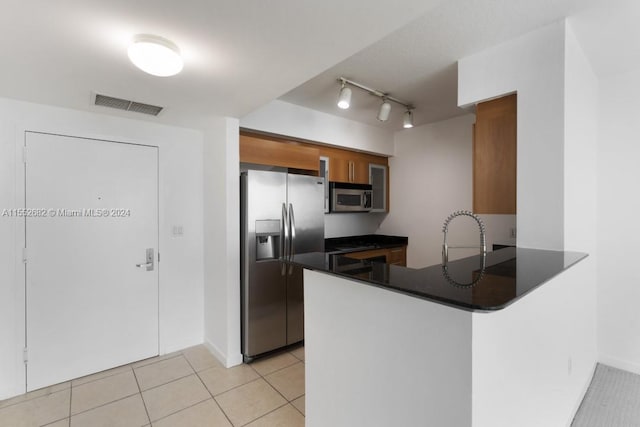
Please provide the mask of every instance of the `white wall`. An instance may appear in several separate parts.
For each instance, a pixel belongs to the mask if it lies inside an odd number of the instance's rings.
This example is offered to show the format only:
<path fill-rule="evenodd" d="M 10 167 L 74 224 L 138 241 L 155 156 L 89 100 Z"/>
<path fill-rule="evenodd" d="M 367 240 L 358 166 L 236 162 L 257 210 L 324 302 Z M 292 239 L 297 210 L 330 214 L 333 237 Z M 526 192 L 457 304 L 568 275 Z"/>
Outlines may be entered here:
<path fill-rule="evenodd" d="M 416 268 L 440 263 L 443 238 L 442 227 L 447 216 L 458 209 L 472 210 L 472 168 L 472 124 L 476 121 L 473 113 L 459 117 L 398 132 L 395 137 L 395 156 L 390 158 L 390 211 L 380 226 L 378 233 L 407 236 L 409 240 L 407 266 Z M 475 221 L 466 217 L 454 219 L 449 230 L 448 241 L 450 245 L 479 245 L 479 232 Z M 487 243 L 490 250 L 493 242 L 510 243 L 509 229 L 515 226 L 515 215 L 482 215 L 487 227 Z M 478 253 L 478 250 L 465 250 L 451 249 L 450 260 Z"/>
<path fill-rule="evenodd" d="M 591 274 L 589 265 L 583 260 L 506 308 L 492 313 L 473 313 L 473 427 L 512 427 L 569 426 L 589 384 L 595 367 L 595 358 L 593 325 L 584 322 L 585 312 L 581 299 L 575 297 L 583 292 L 583 284 Z"/>
<path fill-rule="evenodd" d="M 205 342 L 209 349 L 228 367 L 242 363 L 240 343 L 240 283 L 239 168 L 239 131 L 237 119 L 221 118 L 207 123 L 205 130 L 203 165 L 204 165 L 204 225 L 205 287 Z"/>
<path fill-rule="evenodd" d="M 564 36 L 565 24 L 561 21 L 460 60 L 458 64 L 458 105 L 465 106 L 514 92 L 518 93 L 518 123 L 517 136 L 518 140 L 517 185 L 518 246 L 525 247 L 553 249 L 563 249 L 564 245 L 564 159 Z"/>
<path fill-rule="evenodd" d="M 638 188 L 640 181 L 640 169 L 637 162 L 640 157 L 638 103 L 640 98 L 639 69 L 634 69 L 620 74 L 610 75 L 600 79 L 599 96 L 600 106 L 599 117 L 600 129 L 598 145 L 598 204 L 599 226 L 597 235 L 599 251 L 598 266 L 598 286 L 599 348 L 602 362 L 640 374 L 640 319 L 638 305 L 640 298 L 640 270 L 638 266 L 638 245 L 640 233 L 640 200 Z"/>
<path fill-rule="evenodd" d="M 160 234 L 159 249 L 161 254 L 160 285 L 160 352 L 165 353 L 202 342 L 203 338 L 203 247 L 202 162 L 202 133 L 193 130 L 33 104 L 0 98 L 0 209 L 20 207 L 24 186 L 21 176 L 23 168 L 18 146 L 24 142 L 24 129 L 155 145 L 159 147 Z M 0 218 L 0 251 L 0 350 L 0 399 L 24 392 L 24 365 L 22 361 L 22 349 L 24 345 L 24 272 L 19 248 L 24 244 L 24 223 L 14 218 Z M 171 230 L 174 225 L 183 225 L 184 235 L 178 238 L 172 236 Z"/>
<path fill-rule="evenodd" d="M 598 257 L 594 236 L 598 226 L 596 211 L 596 196 L 597 80 L 573 33 L 570 23 L 561 21 L 460 61 L 459 66 L 459 105 L 465 105 L 511 92 L 518 92 L 518 246 L 574 250 L 590 253 L 590 257 L 563 275 L 556 285 L 558 296 L 546 298 L 544 319 L 530 324 L 530 334 L 540 332 L 544 323 L 555 318 L 553 334 L 539 335 L 533 345 L 559 349 L 559 353 L 550 351 L 544 359 L 527 360 L 527 345 L 514 345 L 515 336 L 505 341 L 505 346 L 484 355 L 477 351 L 474 356 L 497 361 L 495 370 L 474 371 L 474 393 L 482 397 L 474 408 L 474 417 L 483 420 L 480 425 L 513 425 L 514 420 L 535 420 L 530 425 L 568 425 L 589 382 L 598 357 L 596 331 L 596 265 Z M 547 402 L 540 406 L 526 397 L 504 392 L 525 383 L 528 391 L 546 391 L 544 398 Z M 478 323 L 474 316 L 474 337 L 481 338 L 482 327 L 487 334 L 500 332 L 492 318 L 478 316 Z M 498 415 L 484 413 L 484 402 L 506 400 L 508 410 Z M 522 301 L 524 308 L 548 291 L 545 287 Z M 492 381 L 491 374 L 504 373 L 498 382 Z M 540 309 L 530 311 L 526 317 L 536 316 Z M 511 404 L 511 399 L 521 399 L 521 405 Z M 528 374 L 527 366 L 540 367 Z M 495 359 L 496 354 L 505 355 L 504 359 Z M 520 337 L 523 331 L 511 331 Z"/>
<path fill-rule="evenodd" d="M 597 316 L 597 266 L 599 254 L 597 246 L 597 230 L 599 226 L 597 211 L 597 151 L 598 127 L 598 82 L 596 76 L 579 43 L 574 34 L 570 19 L 566 22 L 565 41 L 565 85 L 564 184 L 564 245 L 566 250 L 585 252 L 590 255 L 580 266 L 579 291 L 571 298 L 578 303 L 573 312 L 573 322 L 570 340 L 579 350 L 575 353 L 581 355 L 580 362 L 574 361 L 574 369 L 590 370 L 598 359 Z"/>
<path fill-rule="evenodd" d="M 377 153 L 383 155 L 393 155 L 393 132 L 383 128 L 368 125 L 278 100 L 275 100 L 241 118 L 240 127 L 270 133 L 277 134 L 359 150 Z"/>
<path fill-rule="evenodd" d="M 318 272 L 304 270 L 305 311 L 305 349 L 306 427 L 354 427 L 425 426 L 452 427 L 471 426 L 471 356 L 472 332 L 471 313 L 376 287 Z"/>

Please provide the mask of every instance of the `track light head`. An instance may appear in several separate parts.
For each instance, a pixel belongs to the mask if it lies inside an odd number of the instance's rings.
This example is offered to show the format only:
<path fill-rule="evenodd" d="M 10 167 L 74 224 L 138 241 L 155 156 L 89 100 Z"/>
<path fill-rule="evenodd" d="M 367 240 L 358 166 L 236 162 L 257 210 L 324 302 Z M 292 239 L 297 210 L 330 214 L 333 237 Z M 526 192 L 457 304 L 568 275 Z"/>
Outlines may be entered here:
<path fill-rule="evenodd" d="M 382 104 L 381 104 L 376 118 L 380 121 L 385 122 L 389 120 L 391 109 L 391 102 L 398 104 L 406 109 L 403 118 L 403 128 L 409 128 L 413 127 L 413 116 L 412 112 L 415 107 L 410 103 L 405 102 L 398 99 L 385 92 L 370 88 L 352 80 L 347 79 L 341 76 L 338 80 L 341 86 L 337 104 L 340 109 L 349 109 L 352 92 L 350 86 L 360 89 L 382 99 Z"/>
<path fill-rule="evenodd" d="M 377 118 L 381 121 L 387 121 L 389 117 L 391 109 L 391 104 L 385 99 L 387 98 L 383 98 L 383 102 L 380 106 L 380 107 Z"/>
<path fill-rule="evenodd" d="M 407 109 L 404 114 L 403 119 L 403 128 L 412 128 L 413 126 L 413 115 L 411 110 Z"/>
<path fill-rule="evenodd" d="M 342 109 L 347 109 L 349 108 L 351 99 L 352 91 L 349 87 L 346 87 L 345 83 L 343 80 L 342 84 L 338 99 L 337 106 Z"/>

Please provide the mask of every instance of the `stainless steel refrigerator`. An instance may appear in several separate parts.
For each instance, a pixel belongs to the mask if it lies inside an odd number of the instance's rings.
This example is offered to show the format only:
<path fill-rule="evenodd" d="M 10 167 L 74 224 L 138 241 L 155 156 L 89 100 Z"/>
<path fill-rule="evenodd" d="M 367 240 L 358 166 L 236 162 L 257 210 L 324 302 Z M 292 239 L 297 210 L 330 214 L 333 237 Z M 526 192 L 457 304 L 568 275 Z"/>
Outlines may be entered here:
<path fill-rule="evenodd" d="M 283 261 L 298 253 L 324 251 L 324 178 L 278 172 L 250 170 L 241 174 L 241 281 L 242 351 L 245 361 L 250 361 L 255 356 L 304 340 L 303 284 L 302 267 L 289 265 Z"/>

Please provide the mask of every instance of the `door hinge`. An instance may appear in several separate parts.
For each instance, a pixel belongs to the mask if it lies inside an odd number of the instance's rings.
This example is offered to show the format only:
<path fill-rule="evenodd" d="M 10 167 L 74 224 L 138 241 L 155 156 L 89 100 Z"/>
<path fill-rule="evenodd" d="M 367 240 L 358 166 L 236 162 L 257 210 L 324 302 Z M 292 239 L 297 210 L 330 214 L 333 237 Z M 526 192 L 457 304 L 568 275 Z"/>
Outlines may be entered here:
<path fill-rule="evenodd" d="M 26 346 L 23 350 L 23 360 L 26 365 L 28 362 L 28 349 Z"/>
<path fill-rule="evenodd" d="M 27 263 L 28 258 L 27 253 L 27 249 L 25 246 L 22 251 L 22 259 L 23 263 Z"/>
<path fill-rule="evenodd" d="M 157 255 L 158 257 L 158 264 L 160 261 L 160 255 L 159 251 Z"/>
<path fill-rule="evenodd" d="M 23 163 L 27 164 L 27 146 L 25 146 L 27 145 L 23 146 Z"/>

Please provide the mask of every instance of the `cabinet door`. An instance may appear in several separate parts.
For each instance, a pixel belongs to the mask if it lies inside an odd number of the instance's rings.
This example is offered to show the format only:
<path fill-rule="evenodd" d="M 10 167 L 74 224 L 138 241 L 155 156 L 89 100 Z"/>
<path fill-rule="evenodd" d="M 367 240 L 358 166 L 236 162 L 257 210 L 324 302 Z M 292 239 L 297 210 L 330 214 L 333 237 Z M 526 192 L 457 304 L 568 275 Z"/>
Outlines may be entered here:
<path fill-rule="evenodd" d="M 389 253 L 387 257 L 388 263 L 390 264 L 402 266 L 406 266 L 406 246 L 401 246 L 403 247 L 398 247 L 389 249 Z"/>
<path fill-rule="evenodd" d="M 329 171 L 330 181 L 341 182 L 350 182 L 350 165 L 348 157 L 343 154 L 340 150 L 334 150 L 330 156 L 330 167 Z"/>
<path fill-rule="evenodd" d="M 515 94 L 478 104 L 476 114 L 476 123 L 474 127 L 473 154 L 473 209 L 476 214 L 516 214 L 516 187 L 517 173 L 516 169 L 517 153 L 517 98 Z"/>
<path fill-rule="evenodd" d="M 371 212 L 387 212 L 387 167 L 383 165 L 373 164 L 369 164 L 369 182 L 372 186 L 372 208 Z"/>
<path fill-rule="evenodd" d="M 352 181 L 350 182 L 361 184 L 369 184 L 369 163 L 368 156 L 364 155 L 358 155 L 357 153 L 353 153 L 356 154 L 351 158 L 352 166 Z"/>
<path fill-rule="evenodd" d="M 274 166 L 278 166 L 303 170 L 318 171 L 319 161 L 319 149 L 294 143 L 289 143 L 277 140 L 271 140 L 264 137 L 246 134 L 241 134 L 239 138 L 239 153 L 241 162 Z"/>

